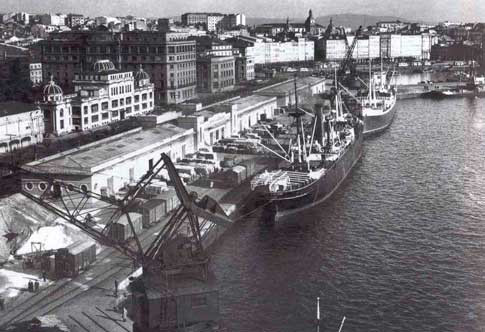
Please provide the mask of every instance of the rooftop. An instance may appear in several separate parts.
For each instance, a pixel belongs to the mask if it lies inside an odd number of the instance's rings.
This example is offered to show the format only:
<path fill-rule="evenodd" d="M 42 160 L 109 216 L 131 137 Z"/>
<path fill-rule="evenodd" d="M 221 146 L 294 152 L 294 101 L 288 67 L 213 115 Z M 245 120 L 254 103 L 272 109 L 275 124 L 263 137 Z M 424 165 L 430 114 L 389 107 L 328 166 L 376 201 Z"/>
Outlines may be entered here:
<path fill-rule="evenodd" d="M 149 149 L 157 145 L 162 145 L 180 135 L 189 131 L 171 124 L 164 124 L 154 128 L 143 130 L 137 129 L 87 145 L 36 161 L 29 163 L 25 167 L 45 173 L 58 174 L 68 174 L 79 173 L 83 175 L 89 175 L 104 168 L 108 164 L 117 162 L 116 159 L 122 158 L 124 159 L 133 157 L 133 155 L 143 153 L 144 149 Z"/>
<path fill-rule="evenodd" d="M 1 102 L 0 105 L 0 117 L 7 116 L 9 116 L 32 111 L 36 110 L 39 108 L 37 106 L 32 104 L 13 101 L 9 101 L 11 102 Z"/>
<path fill-rule="evenodd" d="M 239 111 L 254 107 L 259 104 L 262 103 L 271 101 L 274 97 L 270 97 L 261 95 L 249 95 L 251 96 L 244 97 L 231 102 L 229 103 L 235 105 L 236 104 L 238 108 L 238 112 Z"/>

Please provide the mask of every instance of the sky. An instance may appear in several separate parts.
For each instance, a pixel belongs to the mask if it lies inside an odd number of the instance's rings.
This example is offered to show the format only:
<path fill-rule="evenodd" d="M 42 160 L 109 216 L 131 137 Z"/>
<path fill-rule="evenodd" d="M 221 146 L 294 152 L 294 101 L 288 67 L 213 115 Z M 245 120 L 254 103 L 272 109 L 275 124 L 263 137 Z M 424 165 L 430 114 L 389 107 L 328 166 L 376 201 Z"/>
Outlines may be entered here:
<path fill-rule="evenodd" d="M 23 11 L 34 13 L 55 12 L 67 13 L 71 12 L 94 16 L 123 16 L 130 15 L 146 17 L 167 17 L 180 15 L 185 12 L 202 11 L 215 11 L 225 13 L 243 13 L 250 17 L 283 18 L 288 17 L 306 17 L 309 9 L 313 10 L 314 16 L 322 16 L 349 13 L 360 14 L 394 16 L 403 18 L 413 21 L 423 20 L 433 22 L 447 21 L 470 22 L 485 21 L 485 0 L 339 0 L 232 0 L 0 0 L 0 12 Z"/>

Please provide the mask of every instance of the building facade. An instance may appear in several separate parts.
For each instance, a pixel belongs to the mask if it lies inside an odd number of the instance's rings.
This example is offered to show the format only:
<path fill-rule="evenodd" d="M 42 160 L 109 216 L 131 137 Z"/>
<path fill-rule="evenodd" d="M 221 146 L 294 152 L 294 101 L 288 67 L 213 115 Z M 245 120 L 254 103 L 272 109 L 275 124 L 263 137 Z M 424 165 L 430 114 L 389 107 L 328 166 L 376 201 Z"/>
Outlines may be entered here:
<path fill-rule="evenodd" d="M 41 143 L 45 134 L 43 112 L 39 107 L 34 105 L 16 102 L 6 102 L 4 103 L 0 103 L 0 153 L 8 152 L 34 144 Z"/>
<path fill-rule="evenodd" d="M 314 61 L 314 41 L 303 38 L 296 38 L 298 39 L 285 42 L 266 41 L 260 38 L 242 36 L 241 39 L 248 42 L 253 48 L 254 64 L 264 64 L 288 62 L 295 62 Z"/>
<path fill-rule="evenodd" d="M 243 14 L 238 13 L 240 14 L 230 14 L 226 15 L 222 18 L 218 24 L 218 28 L 219 28 L 224 31 L 229 30 L 231 30 L 239 26 L 246 26 L 246 16 Z"/>
<path fill-rule="evenodd" d="M 29 66 L 30 75 L 30 79 L 33 84 L 34 85 L 38 85 L 42 83 L 43 81 L 42 63 L 30 63 Z"/>
<path fill-rule="evenodd" d="M 371 35 L 359 37 L 352 55 L 353 59 L 362 60 L 373 59 L 381 57 L 388 59 L 409 58 L 413 58 L 419 60 L 426 60 L 430 59 L 432 40 L 429 34 L 424 33 L 422 34 L 409 35 L 399 34 L 389 34 Z M 317 40 L 317 51 L 323 54 L 325 60 L 334 61 L 339 61 L 345 58 L 349 46 L 353 43 L 355 36 L 347 36 L 347 41 L 341 36 L 334 36 L 330 38 Z"/>
<path fill-rule="evenodd" d="M 212 32 L 217 30 L 218 23 L 226 16 L 220 13 L 186 13 L 181 16 L 182 24 L 187 26 L 190 25 L 204 25 L 207 31 Z"/>
<path fill-rule="evenodd" d="M 235 58 L 232 56 L 227 56 L 205 55 L 197 58 L 197 84 L 198 92 L 205 93 L 216 93 L 234 89 L 235 79 Z"/>
<path fill-rule="evenodd" d="M 112 122 L 123 120 L 129 117 L 142 115 L 154 110 L 154 88 L 147 73 L 141 68 L 134 74 L 130 71 L 122 72 L 114 69 L 114 65 L 110 61 L 102 60 L 95 63 L 93 70 L 87 73 L 77 74 L 74 81 L 76 93 L 65 95 L 60 87 L 51 80 L 44 88 L 44 99 L 39 104 L 44 113 L 46 132 L 60 135 L 75 131 L 83 131 L 106 125 Z"/>
<path fill-rule="evenodd" d="M 196 97 L 196 46 L 195 41 L 187 39 L 188 35 L 184 33 L 170 32 L 137 31 L 118 33 L 113 33 L 103 29 L 95 31 L 75 31 L 50 34 L 49 38 L 41 42 L 41 60 L 43 65 L 44 77 L 53 76 L 65 90 L 72 91 L 75 74 L 83 72 L 86 68 L 90 68 L 97 60 L 110 59 L 119 70 L 135 71 L 141 63 L 155 85 L 155 99 L 157 103 L 176 104 Z"/>

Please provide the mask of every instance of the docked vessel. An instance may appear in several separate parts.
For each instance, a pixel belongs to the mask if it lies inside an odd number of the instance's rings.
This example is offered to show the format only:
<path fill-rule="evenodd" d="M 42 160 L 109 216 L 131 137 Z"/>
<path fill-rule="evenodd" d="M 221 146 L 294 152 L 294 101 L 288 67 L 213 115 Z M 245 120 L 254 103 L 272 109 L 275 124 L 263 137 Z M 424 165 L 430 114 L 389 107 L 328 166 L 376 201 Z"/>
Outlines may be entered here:
<path fill-rule="evenodd" d="M 396 110 L 395 106 L 396 102 L 396 88 L 389 85 L 391 84 L 387 80 L 387 72 L 381 71 L 373 75 L 369 73 L 368 93 L 361 97 L 361 102 L 364 125 L 364 135 L 370 135 L 378 133 L 387 128 L 392 122 L 394 118 Z"/>
<path fill-rule="evenodd" d="M 270 223 L 277 224 L 296 219 L 296 213 L 322 202 L 329 198 L 347 176 L 362 155 L 363 123 L 357 116 L 350 112 L 345 113 L 339 92 L 335 89 L 330 99 L 320 99 L 312 102 L 310 114 L 313 118 L 307 131 L 312 135 L 305 135 L 305 126 L 302 121 L 306 111 L 302 111 L 297 105 L 291 115 L 296 119 L 296 138 L 290 142 L 287 152 L 281 145 L 283 153 L 273 152 L 283 160 L 276 169 L 263 172 L 251 180 L 251 188 L 254 200 L 257 201 L 263 211 L 263 220 Z"/>

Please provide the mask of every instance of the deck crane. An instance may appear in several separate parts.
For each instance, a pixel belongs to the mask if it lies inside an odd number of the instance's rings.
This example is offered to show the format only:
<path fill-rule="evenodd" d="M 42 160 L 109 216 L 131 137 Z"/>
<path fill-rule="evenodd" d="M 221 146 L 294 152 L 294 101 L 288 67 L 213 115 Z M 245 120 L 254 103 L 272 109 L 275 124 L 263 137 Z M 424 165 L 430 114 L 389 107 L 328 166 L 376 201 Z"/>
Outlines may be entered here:
<path fill-rule="evenodd" d="M 133 331 L 157 331 L 198 324 L 216 321 L 218 316 L 217 293 L 211 285 L 209 291 L 204 291 L 206 285 L 210 284 L 208 269 L 209 258 L 203 246 L 201 230 L 201 224 L 208 221 L 220 227 L 229 226 L 232 222 L 218 203 L 207 195 L 198 201 L 197 194 L 188 192 L 168 155 L 162 153 L 160 158 L 136 184 L 130 188 L 123 198 L 106 197 L 91 191 L 74 186 L 30 170 L 31 175 L 39 177 L 48 182 L 47 189 L 40 197 L 23 190 L 22 194 L 83 231 L 99 243 L 113 248 L 142 266 L 142 275 L 132 282 Z M 180 204 L 162 229 L 148 246 L 144 246 L 137 234 L 129 214 L 137 204 L 137 198 L 164 167 L 166 169 L 173 184 Z M 122 214 L 126 215 L 128 223 L 134 235 L 134 241 L 121 242 L 109 237 L 109 228 Z M 179 298 L 191 296 L 206 296 L 210 298 L 204 312 L 194 312 L 191 304 Z M 107 221 L 104 225 L 93 223 L 93 213 Z"/>
<path fill-rule="evenodd" d="M 352 75 L 355 70 L 352 66 L 352 56 L 359 37 L 362 30 L 362 26 L 360 26 L 357 30 L 354 38 L 352 43 L 349 47 L 348 45 L 347 38 L 344 31 L 344 36 L 346 44 L 346 46 L 348 46 L 346 54 L 344 58 L 341 63 L 337 73 L 338 77 L 343 77 L 346 73 L 347 69 L 350 69 Z"/>

